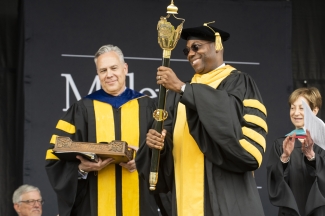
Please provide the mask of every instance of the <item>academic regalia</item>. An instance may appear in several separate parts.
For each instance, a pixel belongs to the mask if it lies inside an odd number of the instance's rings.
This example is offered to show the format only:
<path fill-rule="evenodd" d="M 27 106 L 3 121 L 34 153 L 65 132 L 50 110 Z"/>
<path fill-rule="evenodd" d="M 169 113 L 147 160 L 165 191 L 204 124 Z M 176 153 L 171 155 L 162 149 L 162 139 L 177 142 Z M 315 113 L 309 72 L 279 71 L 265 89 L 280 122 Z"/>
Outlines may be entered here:
<path fill-rule="evenodd" d="M 154 101 L 148 97 L 127 88 L 120 96 L 115 97 L 106 93 L 102 89 L 91 94 L 72 105 L 63 117 L 58 123 L 54 134 L 50 142 L 51 144 L 46 156 L 46 170 L 51 184 L 57 195 L 60 216 L 66 216 L 70 215 L 77 216 L 102 216 L 106 215 L 115 216 L 151 216 L 158 215 L 158 208 L 155 199 L 159 199 L 149 192 L 149 183 L 139 179 L 137 171 L 131 173 L 126 169 L 117 164 L 111 164 L 98 172 L 89 172 L 86 179 L 78 179 L 78 169 L 79 161 L 73 162 L 60 161 L 56 156 L 51 153 L 54 146 L 56 136 L 69 136 L 73 141 L 98 143 L 101 142 L 110 142 L 113 140 L 122 140 L 133 146 L 140 147 L 145 139 L 147 131 L 152 127 L 153 121 L 152 114 L 155 109 Z"/>
<path fill-rule="evenodd" d="M 166 108 L 168 112 L 168 117 L 164 123 L 164 127 L 167 131 L 164 148 L 161 152 L 157 187 L 155 192 L 171 191 L 173 195 L 173 216 L 203 215 L 208 216 L 249 216 L 253 215 L 264 216 L 263 209 L 255 182 L 253 171 L 260 167 L 265 149 L 265 136 L 267 132 L 266 117 L 266 109 L 262 103 L 262 99 L 255 83 L 248 74 L 242 73 L 228 65 L 203 75 L 196 74 L 193 78 L 191 84 L 187 83 L 182 97 L 178 93 L 167 91 Z M 151 151 L 148 146 L 142 146 L 138 151 L 136 162 L 142 168 L 137 171 L 143 178 L 148 179 L 149 173 Z"/>
<path fill-rule="evenodd" d="M 295 130 L 283 137 L 277 139 L 274 143 L 273 148 L 270 154 L 267 167 L 267 176 L 269 197 L 272 204 L 279 207 L 279 215 L 284 216 L 288 215 L 293 216 L 325 216 L 325 151 L 315 144 L 314 143 L 315 161 L 308 161 L 301 150 L 301 146 L 302 144 L 297 137 L 304 138 L 305 134 L 302 128 L 299 130 Z M 279 160 L 283 152 L 283 142 L 287 135 L 290 135 L 294 133 L 297 135 L 295 142 L 294 150 L 291 152 L 289 163 L 283 163 Z"/>

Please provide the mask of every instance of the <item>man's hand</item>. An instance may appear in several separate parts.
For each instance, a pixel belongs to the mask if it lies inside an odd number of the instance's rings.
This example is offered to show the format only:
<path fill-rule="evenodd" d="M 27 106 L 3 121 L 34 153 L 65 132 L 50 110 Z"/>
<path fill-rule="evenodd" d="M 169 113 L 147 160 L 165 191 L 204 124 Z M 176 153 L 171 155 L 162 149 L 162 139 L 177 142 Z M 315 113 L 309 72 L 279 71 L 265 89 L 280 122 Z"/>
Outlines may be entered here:
<path fill-rule="evenodd" d="M 157 70 L 157 84 L 162 85 L 167 89 L 171 90 L 175 92 L 179 93 L 181 92 L 181 88 L 185 83 L 178 79 L 178 78 L 172 69 L 168 67 L 160 66 Z"/>
<path fill-rule="evenodd" d="M 159 150 L 163 149 L 164 145 L 164 141 L 166 133 L 166 131 L 164 128 L 161 134 L 156 131 L 157 130 L 151 129 L 150 129 L 147 134 L 146 140 L 146 144 L 151 148 L 159 149 Z"/>
<path fill-rule="evenodd" d="M 75 157 L 80 160 L 79 169 L 84 171 L 86 172 L 95 171 L 99 171 L 105 167 L 115 161 L 114 160 L 113 158 L 107 158 L 104 160 L 103 161 L 100 157 L 98 162 L 92 162 L 85 159 L 82 156 L 78 155 Z"/>
<path fill-rule="evenodd" d="M 136 170 L 136 166 L 134 158 L 133 160 L 131 160 L 128 162 L 127 163 L 121 162 L 119 165 L 129 170 L 130 173 L 131 171 L 131 173 L 135 171 Z"/>

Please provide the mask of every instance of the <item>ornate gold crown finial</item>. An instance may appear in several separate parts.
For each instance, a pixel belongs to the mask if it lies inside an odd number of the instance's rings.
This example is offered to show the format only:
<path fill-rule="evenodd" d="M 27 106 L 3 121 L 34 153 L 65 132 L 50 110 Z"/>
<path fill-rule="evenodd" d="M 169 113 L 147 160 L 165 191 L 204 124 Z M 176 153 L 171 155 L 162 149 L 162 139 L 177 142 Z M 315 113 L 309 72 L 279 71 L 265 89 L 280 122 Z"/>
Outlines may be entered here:
<path fill-rule="evenodd" d="M 179 14 L 177 13 L 178 9 L 175 5 L 174 6 L 173 0 L 171 0 L 171 4 L 167 7 L 167 13 L 170 14 Z"/>
<path fill-rule="evenodd" d="M 158 34 L 158 42 L 164 52 L 163 53 L 163 57 L 170 58 L 171 50 L 173 50 L 175 47 L 180 37 L 181 32 L 183 28 L 183 24 L 185 20 L 185 19 L 176 17 L 175 14 L 177 14 L 178 8 L 174 5 L 173 0 L 171 0 L 171 4 L 167 7 L 167 16 L 165 17 L 160 17 L 160 21 L 159 21 L 157 26 Z M 181 21 L 181 22 L 176 28 L 169 22 L 166 20 L 171 16 L 172 16 L 176 19 Z"/>

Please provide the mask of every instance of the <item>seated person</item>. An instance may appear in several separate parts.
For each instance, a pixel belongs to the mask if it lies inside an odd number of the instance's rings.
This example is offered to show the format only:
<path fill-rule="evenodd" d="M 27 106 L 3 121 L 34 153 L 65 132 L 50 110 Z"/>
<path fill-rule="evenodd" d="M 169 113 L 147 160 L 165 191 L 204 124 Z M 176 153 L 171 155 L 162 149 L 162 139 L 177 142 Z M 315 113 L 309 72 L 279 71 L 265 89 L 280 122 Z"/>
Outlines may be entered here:
<path fill-rule="evenodd" d="M 26 184 L 21 186 L 17 189 L 15 191 L 13 194 L 13 200 L 14 208 L 18 215 L 21 216 L 41 216 L 42 214 L 42 206 L 44 202 L 42 199 L 41 193 L 39 189 L 38 188 L 31 185 Z"/>

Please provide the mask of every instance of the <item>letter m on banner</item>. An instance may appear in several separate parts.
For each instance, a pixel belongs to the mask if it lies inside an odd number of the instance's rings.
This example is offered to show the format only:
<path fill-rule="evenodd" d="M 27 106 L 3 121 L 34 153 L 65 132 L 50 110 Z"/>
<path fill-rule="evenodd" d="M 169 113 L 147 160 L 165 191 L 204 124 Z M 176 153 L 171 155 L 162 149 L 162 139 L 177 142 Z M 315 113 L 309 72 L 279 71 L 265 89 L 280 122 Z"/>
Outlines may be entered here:
<path fill-rule="evenodd" d="M 66 107 L 62 109 L 64 110 L 62 111 L 66 111 L 69 109 L 70 105 L 70 88 L 71 88 L 77 101 L 79 101 L 81 98 L 80 94 L 71 75 L 72 74 L 61 74 L 62 77 L 65 77 L 66 81 Z M 98 77 L 98 75 L 96 75 L 91 85 L 90 89 L 88 93 L 89 94 L 100 89 L 101 88 L 100 81 Z M 134 74 L 132 73 L 127 74 L 127 75 L 129 78 L 130 87 L 128 88 L 133 89 L 134 87 Z"/>
<path fill-rule="evenodd" d="M 61 74 L 62 77 L 65 77 L 66 81 L 66 107 L 62 109 L 64 110 L 62 111 L 67 111 L 70 106 L 70 86 L 73 92 L 75 97 L 77 101 L 81 99 L 80 93 L 79 92 L 71 75 L 72 74 Z M 100 82 L 98 76 L 96 75 L 94 80 L 92 84 L 88 93 L 89 94 L 93 92 L 95 90 L 99 90 L 100 88 Z"/>

